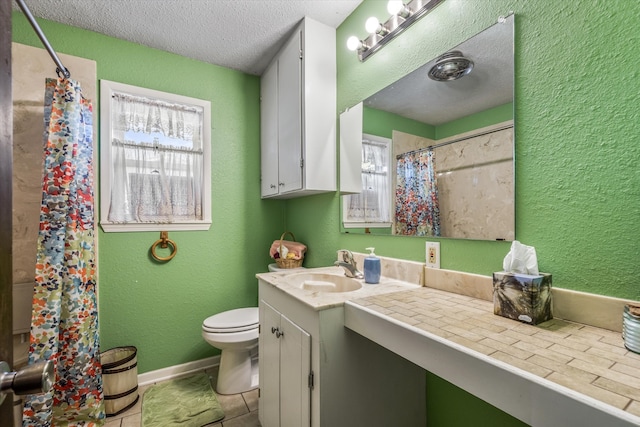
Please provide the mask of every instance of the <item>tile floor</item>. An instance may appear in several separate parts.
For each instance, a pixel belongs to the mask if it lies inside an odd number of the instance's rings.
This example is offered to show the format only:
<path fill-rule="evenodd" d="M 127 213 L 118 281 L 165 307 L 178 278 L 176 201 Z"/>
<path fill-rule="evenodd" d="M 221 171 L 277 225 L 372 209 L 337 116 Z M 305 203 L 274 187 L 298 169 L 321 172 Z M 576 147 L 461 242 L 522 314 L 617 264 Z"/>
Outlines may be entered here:
<path fill-rule="evenodd" d="M 205 427 L 260 427 L 258 416 L 258 389 L 245 393 L 233 395 L 216 395 L 225 413 L 225 418 L 217 423 L 209 424 Z M 139 399 L 136 405 L 118 416 L 108 417 L 104 427 L 141 427 L 141 411 L 143 398 L 143 394 L 150 385 L 139 387 Z M 214 367 L 205 371 L 210 377 L 215 391 L 215 385 L 217 377 L 218 367 Z"/>

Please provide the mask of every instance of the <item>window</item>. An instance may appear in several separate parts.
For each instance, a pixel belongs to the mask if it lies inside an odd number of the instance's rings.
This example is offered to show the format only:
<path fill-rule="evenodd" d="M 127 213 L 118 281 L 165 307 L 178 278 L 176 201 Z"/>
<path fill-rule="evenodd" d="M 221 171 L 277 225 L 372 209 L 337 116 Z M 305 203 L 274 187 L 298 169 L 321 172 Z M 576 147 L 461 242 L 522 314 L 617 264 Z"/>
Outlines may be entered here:
<path fill-rule="evenodd" d="M 210 154 L 211 102 L 108 81 L 101 79 L 101 202 L 100 223 L 104 231 L 148 231 L 207 230 L 211 223 Z"/>
<path fill-rule="evenodd" d="M 391 149 L 391 139 L 366 134 L 363 134 L 362 149 L 362 193 L 344 196 L 343 203 L 343 223 L 345 228 L 359 228 L 363 227 L 374 228 L 380 228 L 391 227 L 391 161 L 390 157 Z"/>

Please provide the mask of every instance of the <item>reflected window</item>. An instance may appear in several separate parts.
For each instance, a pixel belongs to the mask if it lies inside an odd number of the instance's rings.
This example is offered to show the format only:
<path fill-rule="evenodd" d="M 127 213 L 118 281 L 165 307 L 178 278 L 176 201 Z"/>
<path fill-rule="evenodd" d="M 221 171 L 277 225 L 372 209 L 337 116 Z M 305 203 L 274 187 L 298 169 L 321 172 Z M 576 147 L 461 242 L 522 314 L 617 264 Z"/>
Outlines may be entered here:
<path fill-rule="evenodd" d="M 362 141 L 362 193 L 344 196 L 343 205 L 343 223 L 345 228 L 384 228 L 391 227 L 391 146 L 391 139 L 365 134 Z"/>

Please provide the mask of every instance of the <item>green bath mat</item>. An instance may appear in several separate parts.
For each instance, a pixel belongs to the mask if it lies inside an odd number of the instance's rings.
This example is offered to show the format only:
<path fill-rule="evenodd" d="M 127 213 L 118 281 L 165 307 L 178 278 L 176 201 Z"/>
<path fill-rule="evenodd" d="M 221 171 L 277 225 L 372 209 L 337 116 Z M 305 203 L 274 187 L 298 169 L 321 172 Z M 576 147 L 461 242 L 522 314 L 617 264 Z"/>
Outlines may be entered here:
<path fill-rule="evenodd" d="M 218 421 L 224 417 L 224 413 L 211 386 L 208 374 L 201 373 L 193 376 L 167 381 L 151 386 L 143 395 L 142 412 L 142 427 L 200 427 Z"/>

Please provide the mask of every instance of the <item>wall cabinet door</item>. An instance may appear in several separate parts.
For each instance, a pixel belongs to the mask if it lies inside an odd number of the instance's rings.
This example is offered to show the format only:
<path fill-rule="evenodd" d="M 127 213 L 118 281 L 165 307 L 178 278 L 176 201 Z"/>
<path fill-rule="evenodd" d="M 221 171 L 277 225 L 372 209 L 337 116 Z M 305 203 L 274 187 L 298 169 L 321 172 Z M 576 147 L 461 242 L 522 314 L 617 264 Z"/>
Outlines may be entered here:
<path fill-rule="evenodd" d="M 303 185 L 302 170 L 302 143 L 303 139 L 302 130 L 302 99 L 301 84 L 302 76 L 301 66 L 302 62 L 301 55 L 301 37 L 300 30 L 296 32 L 281 52 L 278 61 L 278 138 L 279 192 L 283 193 L 302 189 Z"/>
<path fill-rule="evenodd" d="M 299 30 L 285 46 L 277 58 L 267 69 L 261 79 L 261 193 L 263 198 L 302 189 L 303 185 L 302 144 L 303 140 L 302 131 L 302 108 L 301 85 L 302 78 L 301 61 L 301 36 Z"/>
<path fill-rule="evenodd" d="M 260 304 L 260 330 L 259 347 L 260 381 L 259 416 L 262 427 L 301 427 L 310 425 L 310 410 L 311 386 L 310 382 L 311 368 L 311 336 L 261 299 Z"/>
<path fill-rule="evenodd" d="M 279 189 L 278 186 L 279 181 L 278 176 L 278 121 L 278 62 L 276 61 L 269 66 L 261 78 L 261 185 L 261 191 L 262 197 L 268 197 L 278 194 Z"/>
<path fill-rule="evenodd" d="M 335 29 L 306 18 L 275 57 L 261 78 L 261 180 L 261 197 L 266 198 L 289 198 L 336 191 L 336 149 L 335 145 L 336 119 L 336 72 Z"/>

